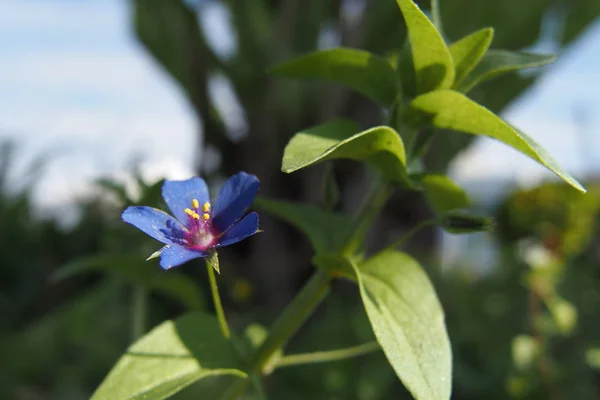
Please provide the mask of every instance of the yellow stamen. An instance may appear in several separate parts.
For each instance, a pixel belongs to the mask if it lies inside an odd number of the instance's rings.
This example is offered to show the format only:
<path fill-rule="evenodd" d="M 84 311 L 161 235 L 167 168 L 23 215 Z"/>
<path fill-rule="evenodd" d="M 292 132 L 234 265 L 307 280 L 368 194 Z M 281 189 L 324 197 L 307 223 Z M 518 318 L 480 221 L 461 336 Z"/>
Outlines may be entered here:
<path fill-rule="evenodd" d="M 192 206 L 194 209 L 198 209 L 199 207 L 199 201 L 197 199 L 193 199 L 192 202 Z"/>
<path fill-rule="evenodd" d="M 209 202 L 205 202 L 203 206 L 203 211 L 206 212 L 210 211 L 211 207 L 211 204 Z"/>
<path fill-rule="evenodd" d="M 203 218 L 205 221 L 210 219 L 210 215 L 208 213 L 204 213 L 203 216 Z"/>
<path fill-rule="evenodd" d="M 183 211 L 190 216 L 195 219 L 200 219 L 200 218 L 199 214 L 195 212 L 188 208 L 187 208 Z"/>

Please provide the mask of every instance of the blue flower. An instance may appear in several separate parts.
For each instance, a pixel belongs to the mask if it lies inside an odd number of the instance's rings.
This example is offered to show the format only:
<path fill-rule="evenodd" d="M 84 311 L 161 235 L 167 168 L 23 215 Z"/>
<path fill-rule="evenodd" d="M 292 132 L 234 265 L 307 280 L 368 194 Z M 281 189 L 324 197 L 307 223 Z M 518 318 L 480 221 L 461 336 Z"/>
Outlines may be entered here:
<path fill-rule="evenodd" d="M 255 212 L 244 215 L 256 196 L 259 186 L 259 182 L 256 176 L 241 172 L 227 179 L 212 206 L 210 202 L 207 186 L 203 179 L 196 177 L 182 181 L 165 181 L 162 187 L 162 196 L 175 218 L 165 212 L 151 207 L 141 206 L 128 207 L 122 214 L 122 220 L 134 226 L 165 245 L 160 251 L 160 264 L 163 269 L 168 269 L 182 264 L 193 259 L 208 256 L 210 250 L 236 243 L 258 232 L 258 216 Z"/>

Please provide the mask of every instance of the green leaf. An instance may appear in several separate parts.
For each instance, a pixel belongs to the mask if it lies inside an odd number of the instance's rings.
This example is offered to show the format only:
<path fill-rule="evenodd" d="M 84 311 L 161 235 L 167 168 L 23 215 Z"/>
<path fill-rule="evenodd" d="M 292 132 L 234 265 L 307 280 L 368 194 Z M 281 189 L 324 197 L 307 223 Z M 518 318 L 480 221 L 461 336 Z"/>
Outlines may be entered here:
<path fill-rule="evenodd" d="M 148 399 L 157 400 L 166 398 L 197 381 L 211 376 L 234 376 L 245 379 L 248 375 L 241 370 L 242 364 L 232 347 L 231 342 L 224 339 L 219 329 L 217 321 L 213 316 L 201 313 L 190 313 L 176 320 L 162 323 L 133 344 L 120 359 L 93 395 L 91 399 L 124 399 L 135 400 Z"/>
<path fill-rule="evenodd" d="M 137 254 L 127 254 L 125 255 L 98 255 L 78 259 L 66 265 L 60 269 L 52 276 L 52 280 L 56 282 L 83 273 L 102 271 L 119 277 L 132 284 L 139 284 L 153 291 L 158 291 L 179 301 L 190 309 L 204 309 L 204 302 L 198 286 L 193 280 L 183 274 L 164 271 L 153 263 L 148 263 Z"/>
<path fill-rule="evenodd" d="M 481 61 L 468 75 L 455 85 L 456 90 L 466 93 L 479 84 L 503 74 L 524 69 L 544 66 L 555 61 L 556 55 L 533 54 L 524 52 L 514 52 L 503 50 L 489 50 L 482 59 Z"/>
<path fill-rule="evenodd" d="M 318 78 L 342 84 L 362 94 L 375 101 L 388 106 L 393 102 L 399 91 L 398 81 L 393 69 L 386 59 L 365 51 L 347 48 L 336 48 L 307 54 L 281 64 L 273 68 L 271 72 L 275 74 L 292 78 Z"/>
<path fill-rule="evenodd" d="M 444 314 L 433 287 L 424 271 L 416 261 L 404 253 L 393 251 L 385 251 L 367 260 L 354 269 L 358 279 L 362 300 L 376 337 L 398 377 L 417 400 L 442 400 L 451 398 L 451 350 L 444 322 Z"/>
<path fill-rule="evenodd" d="M 453 87 L 459 86 L 462 79 L 470 73 L 478 64 L 488 49 L 492 41 L 494 33 L 493 28 L 485 28 L 468 35 L 462 38 L 450 46 L 450 52 L 454 62 L 455 68 L 455 82 Z"/>
<path fill-rule="evenodd" d="M 325 211 L 314 206 L 293 203 L 262 198 L 257 198 L 254 203 L 254 206 L 271 214 L 291 224 L 306 235 L 317 253 L 336 250 L 347 235 L 354 225 L 351 217 L 341 214 Z"/>
<path fill-rule="evenodd" d="M 338 119 L 305 130 L 296 134 L 290 141 L 285 149 L 282 164 L 282 171 L 288 173 L 295 171 L 321 161 L 343 158 L 366 162 L 379 170 L 387 180 L 405 185 L 408 181 L 405 165 L 406 159 L 404 145 L 398 133 L 392 128 L 385 126 L 376 127 L 360 132 L 358 127 L 354 122 Z"/>
<path fill-rule="evenodd" d="M 430 174 L 432 175 L 426 175 L 419 180 L 425 188 L 425 194 L 431 206 L 436 213 L 441 214 L 454 209 L 466 208 L 471 206 L 471 202 L 466 192 L 450 178 L 444 175 Z"/>
<path fill-rule="evenodd" d="M 397 3 L 401 10 L 407 27 L 409 39 L 411 44 L 412 58 L 415 69 L 418 93 L 425 93 L 437 89 L 441 89 L 450 88 L 454 81 L 454 68 L 452 59 L 449 50 L 441 36 L 432 23 L 428 18 L 412 0 L 397 0 Z"/>
<path fill-rule="evenodd" d="M 459 92 L 448 90 L 440 90 L 419 96 L 412 101 L 410 105 L 412 109 L 424 114 L 427 118 L 431 118 L 431 123 L 438 128 L 449 129 L 477 135 L 485 135 L 496 139 L 510 146 L 540 163 L 576 189 L 585 192 L 585 190 L 580 184 L 558 165 L 556 161 L 530 137 L 514 128 L 486 108 L 474 102 Z"/>

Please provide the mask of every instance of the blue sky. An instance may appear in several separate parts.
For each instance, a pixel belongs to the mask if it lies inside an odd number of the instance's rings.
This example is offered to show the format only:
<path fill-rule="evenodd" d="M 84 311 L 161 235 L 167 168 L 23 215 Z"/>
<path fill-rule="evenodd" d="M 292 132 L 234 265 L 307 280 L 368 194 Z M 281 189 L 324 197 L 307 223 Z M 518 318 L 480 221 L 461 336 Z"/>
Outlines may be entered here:
<path fill-rule="evenodd" d="M 121 177 L 134 160 L 141 160 L 144 173 L 150 179 L 161 177 L 184 178 L 193 172 L 198 127 L 180 90 L 133 39 L 128 2 L 120 0 L 87 1 L 61 0 L 2 0 L 0 6 L 0 138 L 15 138 L 19 147 L 20 167 L 39 153 L 53 155 L 36 191 L 36 198 L 44 206 L 58 206 L 89 189 L 90 179 L 107 175 Z M 596 23 L 548 72 L 533 89 L 513 104 L 505 114 L 506 118 L 538 140 L 570 171 L 577 174 L 598 170 L 600 141 L 594 133 L 600 126 L 600 118 L 596 112 L 600 107 L 600 23 Z M 490 176 L 529 184 L 546 175 L 541 167 L 503 145 L 487 140 L 481 140 L 453 164 L 452 173 L 460 181 L 479 180 Z M 575 122 L 574 107 L 590 114 L 585 127 Z M 582 148 L 587 149 L 585 163 L 581 161 Z M 233 43 L 226 43 L 224 51 L 231 51 Z M 586 138 L 582 147 L 581 136 Z"/>

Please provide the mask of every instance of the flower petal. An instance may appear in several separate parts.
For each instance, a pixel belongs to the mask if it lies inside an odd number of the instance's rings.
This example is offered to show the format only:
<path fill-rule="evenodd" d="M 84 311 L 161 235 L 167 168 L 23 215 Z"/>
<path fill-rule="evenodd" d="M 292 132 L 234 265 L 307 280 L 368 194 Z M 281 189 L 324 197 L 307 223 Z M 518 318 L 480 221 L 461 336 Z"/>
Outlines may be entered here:
<path fill-rule="evenodd" d="M 220 238 L 219 243 L 213 247 L 221 247 L 236 243 L 258 232 L 259 230 L 259 219 L 258 214 L 254 213 L 250 213 L 232 227 Z"/>
<path fill-rule="evenodd" d="M 198 250 L 194 250 L 188 249 L 184 247 L 176 245 L 164 246 L 160 255 L 160 265 L 164 270 L 169 269 L 183 264 L 189 261 L 197 258 L 206 257 L 209 253 Z"/>
<path fill-rule="evenodd" d="M 257 193 L 259 186 L 259 181 L 257 177 L 240 171 L 239 173 L 231 177 L 226 181 L 213 205 L 213 211 L 212 222 L 214 227 L 220 232 L 226 232 L 236 221 L 240 219 L 252 203 Z"/>
<path fill-rule="evenodd" d="M 192 207 L 192 200 L 197 199 L 201 206 L 209 200 L 208 188 L 204 180 L 198 177 L 194 177 L 187 180 L 177 181 L 166 180 L 162 186 L 162 195 L 164 200 L 174 216 L 185 225 L 187 226 L 188 222 L 188 216 L 184 210 Z"/>
<path fill-rule="evenodd" d="M 186 228 L 177 220 L 163 211 L 151 207 L 141 206 L 130 206 L 123 212 L 121 217 L 123 221 L 129 223 L 160 242 L 167 244 L 185 244 Z"/>

